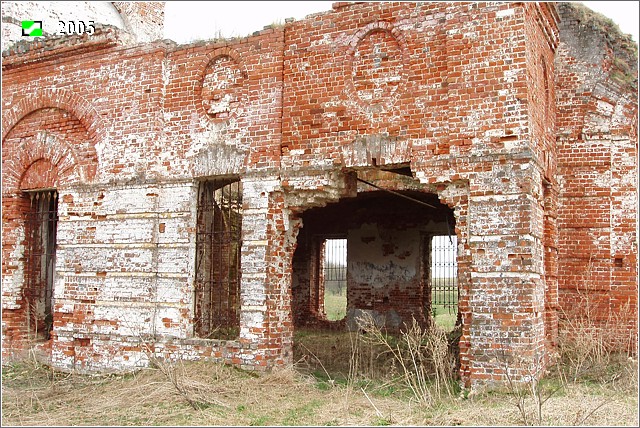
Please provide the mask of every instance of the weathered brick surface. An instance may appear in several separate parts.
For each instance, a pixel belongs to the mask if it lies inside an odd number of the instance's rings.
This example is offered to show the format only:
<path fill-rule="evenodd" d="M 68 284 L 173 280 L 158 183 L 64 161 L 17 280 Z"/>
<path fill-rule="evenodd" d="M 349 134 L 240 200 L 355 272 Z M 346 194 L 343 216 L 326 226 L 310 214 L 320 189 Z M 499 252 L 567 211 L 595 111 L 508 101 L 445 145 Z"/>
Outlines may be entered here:
<path fill-rule="evenodd" d="M 561 318 L 586 317 L 611 330 L 608 335 L 614 341 L 618 340 L 633 349 L 637 348 L 637 178 L 637 56 L 628 37 L 614 37 L 610 24 L 593 20 L 581 9 L 562 4 L 559 8 L 562 19 L 558 54 L 556 58 L 558 105 L 557 115 L 558 131 L 558 171 L 559 195 L 558 214 L 559 246 L 558 275 L 560 312 Z"/>
<path fill-rule="evenodd" d="M 116 29 L 104 27 L 91 39 L 51 39 L 3 54 L 3 263 L 3 354 L 17 353 L 28 347 L 22 293 L 25 264 L 24 217 L 29 208 L 25 190 L 56 188 L 59 194 L 53 333 L 45 348 L 56 366 L 91 371 L 125 370 L 147 365 L 152 357 L 220 360 L 258 370 L 292 362 L 294 327 L 321 321 L 320 292 L 311 288 L 313 234 L 342 234 L 349 240 L 349 309 L 375 309 L 394 322 L 423 316 L 424 290 L 420 281 L 422 251 L 418 235 L 454 229 L 458 239 L 458 264 L 461 374 L 466 386 L 503 381 L 505 358 L 516 376 L 525 376 L 554 349 L 558 333 L 558 311 L 575 304 L 586 277 L 594 311 L 626 314 L 622 325 L 634 330 L 638 315 L 620 308 L 637 303 L 636 181 L 637 177 L 637 103 L 631 90 L 612 81 L 605 71 L 611 62 L 605 45 L 583 46 L 569 11 L 550 3 L 384 3 L 335 4 L 333 10 L 241 39 L 207 41 L 181 46 L 165 41 L 134 45 Z M 193 332 L 198 180 L 215 177 L 240 177 L 243 191 L 239 337 L 228 341 L 197 338 Z M 357 179 L 429 201 L 437 210 L 425 211 L 392 200 Z M 591 54 L 602 57 L 585 71 Z"/>

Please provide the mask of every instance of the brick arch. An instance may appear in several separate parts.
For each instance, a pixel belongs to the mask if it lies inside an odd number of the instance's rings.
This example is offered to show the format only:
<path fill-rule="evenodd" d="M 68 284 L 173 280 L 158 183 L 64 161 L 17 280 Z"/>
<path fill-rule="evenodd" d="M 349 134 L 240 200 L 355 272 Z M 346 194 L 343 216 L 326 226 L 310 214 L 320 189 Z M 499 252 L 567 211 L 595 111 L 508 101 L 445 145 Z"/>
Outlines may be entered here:
<path fill-rule="evenodd" d="M 100 141 L 105 133 L 105 126 L 99 114 L 91 104 L 83 97 L 71 91 L 65 89 L 47 88 L 36 92 L 22 98 L 11 107 L 3 111 L 2 120 L 2 137 L 3 145 L 7 135 L 25 116 L 37 110 L 45 108 L 57 108 L 70 112 L 84 126 L 88 133 L 90 139 L 93 143 L 92 147 L 95 147 L 96 143 Z"/>
<path fill-rule="evenodd" d="M 355 50 L 357 43 L 371 33 L 375 31 L 385 31 L 390 33 L 399 43 L 404 54 L 406 51 L 406 41 L 403 32 L 391 23 L 386 21 L 373 21 L 359 29 L 355 33 L 352 37 L 349 44 L 350 46 L 350 50 Z"/>
<path fill-rule="evenodd" d="M 80 167 L 75 151 L 65 142 L 50 132 L 42 131 L 30 138 L 24 140 L 12 154 L 3 159 L 2 166 L 4 172 L 2 180 L 3 188 L 3 193 L 14 193 L 21 190 L 62 186 L 76 182 L 82 182 L 87 180 L 87 172 L 85 168 Z"/>
<path fill-rule="evenodd" d="M 222 48 L 217 48 L 210 52 L 202 59 L 200 64 L 198 68 L 199 72 L 197 76 L 198 81 L 204 79 L 207 66 L 214 60 L 220 57 L 229 57 L 238 64 L 243 76 L 243 78 L 248 79 L 248 74 L 246 66 L 239 52 L 232 48 L 228 47 L 220 47 Z"/>

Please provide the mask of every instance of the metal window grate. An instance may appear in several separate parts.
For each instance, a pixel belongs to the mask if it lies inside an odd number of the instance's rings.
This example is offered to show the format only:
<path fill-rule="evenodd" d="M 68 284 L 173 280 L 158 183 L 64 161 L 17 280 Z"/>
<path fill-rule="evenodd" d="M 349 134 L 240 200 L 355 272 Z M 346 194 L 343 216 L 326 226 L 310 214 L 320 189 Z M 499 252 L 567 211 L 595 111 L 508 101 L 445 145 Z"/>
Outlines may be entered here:
<path fill-rule="evenodd" d="M 439 306 L 450 314 L 457 314 L 458 298 L 457 263 L 457 236 L 453 235 L 431 236 L 430 255 L 431 264 L 430 268 L 431 300 L 432 310 Z"/>
<path fill-rule="evenodd" d="M 26 216 L 26 241 L 25 286 L 23 290 L 23 295 L 27 312 L 27 328 L 30 334 L 37 339 L 48 339 L 53 326 L 53 314 L 52 309 L 55 263 L 56 234 L 58 217 L 57 213 L 58 195 L 57 190 L 48 190 L 27 193 L 30 199 L 30 208 Z"/>
<path fill-rule="evenodd" d="M 322 268 L 321 279 L 324 289 L 324 311 L 328 319 L 336 321 L 343 318 L 346 313 L 347 263 L 347 239 L 327 239 L 323 241 L 322 250 Z"/>
<path fill-rule="evenodd" d="M 198 194 L 196 245 L 195 309 L 194 330 L 195 335 L 204 338 L 233 339 L 238 337 L 240 322 L 240 265 L 242 206 L 242 192 L 240 180 L 207 180 L 200 183 Z"/>

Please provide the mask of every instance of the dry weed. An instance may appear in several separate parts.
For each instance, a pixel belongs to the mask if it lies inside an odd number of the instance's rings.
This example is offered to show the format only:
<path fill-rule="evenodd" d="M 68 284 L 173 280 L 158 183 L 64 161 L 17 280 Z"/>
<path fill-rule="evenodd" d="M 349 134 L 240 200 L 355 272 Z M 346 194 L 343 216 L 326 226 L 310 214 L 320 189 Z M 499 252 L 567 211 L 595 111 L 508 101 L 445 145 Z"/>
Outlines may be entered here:
<path fill-rule="evenodd" d="M 201 426 L 314 425 L 366 426 L 379 425 L 474 425 L 481 426 L 521 424 L 519 414 L 504 393 L 480 394 L 469 399 L 445 398 L 429 407 L 418 405 L 415 400 L 407 400 L 406 392 L 391 380 L 364 380 L 352 383 L 335 381 L 332 386 L 300 371 L 298 367 L 287 367 L 266 373 L 253 373 L 206 361 L 173 363 L 171 375 L 190 398 L 199 404 L 195 410 L 159 368 L 148 368 L 135 373 L 92 376 L 56 372 L 34 361 L 27 360 L 21 363 L 4 366 L 2 374 L 2 425 L 55 426 L 85 425 L 118 426 L 128 425 Z M 570 425 L 582 420 L 586 414 L 606 399 L 606 404 L 590 415 L 584 424 L 637 426 L 637 395 L 615 389 L 613 384 L 593 385 L 572 385 L 549 399 L 545 405 L 545 422 L 554 425 Z M 347 334 L 326 336 L 320 335 L 320 342 L 341 345 L 343 349 L 327 349 L 323 355 L 352 355 Z M 337 379 L 329 361 L 324 361 L 325 368 L 332 379 Z M 324 350 L 311 346 L 315 338 L 310 334 L 306 343 L 321 355 Z M 337 367 L 348 367 L 348 361 L 342 361 Z"/>
<path fill-rule="evenodd" d="M 602 314 L 595 312 L 591 294 L 587 291 L 578 289 L 579 303 L 574 306 L 580 310 L 568 311 L 562 310 L 559 326 L 560 332 L 558 342 L 561 376 L 573 382 L 577 382 L 583 380 L 602 383 L 612 383 L 624 388 L 637 388 L 638 381 L 637 368 L 637 343 L 632 331 L 625 325 L 626 317 L 631 309 L 628 304 L 616 312 L 610 311 L 603 319 Z"/>
<path fill-rule="evenodd" d="M 398 366 L 400 375 L 415 400 L 424 405 L 430 406 L 445 398 L 449 398 L 455 395 L 453 384 L 454 375 L 453 370 L 454 365 L 452 355 L 450 355 L 447 334 L 443 329 L 436 325 L 429 329 L 422 329 L 415 318 L 407 329 L 401 332 L 398 340 L 393 340 L 383 332 L 369 313 L 365 312 L 357 321 L 360 331 L 365 333 L 358 335 L 358 342 L 362 342 L 374 347 L 381 348 L 392 357 L 392 361 Z"/>

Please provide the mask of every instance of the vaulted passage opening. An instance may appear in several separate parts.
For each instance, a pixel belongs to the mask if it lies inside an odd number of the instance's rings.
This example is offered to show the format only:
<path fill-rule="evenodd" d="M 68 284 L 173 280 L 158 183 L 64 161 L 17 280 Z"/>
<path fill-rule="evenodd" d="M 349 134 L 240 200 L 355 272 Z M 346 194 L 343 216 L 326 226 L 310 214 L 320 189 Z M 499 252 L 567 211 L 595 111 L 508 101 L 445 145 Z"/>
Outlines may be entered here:
<path fill-rule="evenodd" d="M 457 278 L 455 222 L 453 211 L 439 202 L 437 195 L 413 191 L 391 193 L 379 190 L 361 193 L 356 198 L 347 198 L 325 207 L 309 209 L 302 214 L 303 226 L 298 236 L 298 244 L 293 258 L 292 301 L 294 327 L 318 327 L 345 330 L 357 329 L 356 318 L 368 310 L 384 329 L 397 331 L 411 324 L 413 317 L 425 328 L 435 322 L 449 330 L 453 329 L 458 317 L 458 285 Z"/>
<path fill-rule="evenodd" d="M 240 264 L 242 209 L 242 191 L 241 182 L 237 179 L 218 179 L 203 181 L 199 184 L 198 195 L 196 243 L 196 268 L 194 308 L 194 335 L 202 338 L 233 339 L 239 337 L 240 317 Z"/>
<path fill-rule="evenodd" d="M 53 327 L 53 295 L 55 275 L 56 247 L 56 236 L 58 216 L 57 210 L 58 200 L 58 194 L 56 190 L 27 191 L 26 193 L 30 201 L 30 207 L 26 214 L 25 282 L 23 293 L 26 314 L 27 330 L 31 339 L 40 340 L 48 340 Z"/>

